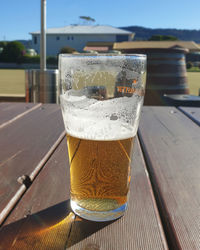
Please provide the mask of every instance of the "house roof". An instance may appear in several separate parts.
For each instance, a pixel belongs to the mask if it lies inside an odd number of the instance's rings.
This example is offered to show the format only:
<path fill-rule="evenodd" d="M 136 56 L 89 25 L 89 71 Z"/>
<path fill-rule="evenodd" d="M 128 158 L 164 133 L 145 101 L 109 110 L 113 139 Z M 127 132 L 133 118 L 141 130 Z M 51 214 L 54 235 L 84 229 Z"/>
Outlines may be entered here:
<path fill-rule="evenodd" d="M 101 41 L 97 42 L 99 41 L 92 42 L 94 41 L 90 41 L 86 43 L 86 45 L 83 50 L 86 51 L 90 51 L 88 50 L 93 51 L 106 52 L 113 48 L 113 46 L 114 42 L 105 42 Z"/>
<path fill-rule="evenodd" d="M 107 46 L 93 47 L 95 46 L 86 46 L 86 48 L 85 46 L 83 50 L 86 51 L 96 51 L 107 52 L 109 49 L 109 47 Z"/>
<path fill-rule="evenodd" d="M 49 34 L 113 34 L 130 35 L 134 33 L 128 31 L 110 26 L 102 25 L 68 25 L 70 26 L 66 26 L 57 28 L 50 28 L 46 30 L 46 33 Z M 37 32 L 32 32 L 29 34 L 40 34 L 40 31 L 35 31 Z"/>
<path fill-rule="evenodd" d="M 113 49 L 117 50 L 121 50 L 140 49 L 168 49 L 178 47 L 180 47 L 188 49 L 191 51 L 198 51 L 200 50 L 200 46 L 196 43 L 192 41 L 129 41 L 131 42 L 126 42 L 114 43 L 113 48 Z"/>
<path fill-rule="evenodd" d="M 112 47 L 114 43 L 114 42 L 100 41 L 90 41 L 86 43 L 86 46 L 100 46 L 98 47 L 103 46 L 108 46 Z"/>
<path fill-rule="evenodd" d="M 83 50 L 86 51 L 90 51 L 88 50 L 103 52 L 103 51 L 106 52 L 113 48 L 113 46 L 114 42 L 107 42 L 99 41 L 99 42 L 97 41 L 93 42 L 90 41 L 86 43 L 86 45 Z"/>

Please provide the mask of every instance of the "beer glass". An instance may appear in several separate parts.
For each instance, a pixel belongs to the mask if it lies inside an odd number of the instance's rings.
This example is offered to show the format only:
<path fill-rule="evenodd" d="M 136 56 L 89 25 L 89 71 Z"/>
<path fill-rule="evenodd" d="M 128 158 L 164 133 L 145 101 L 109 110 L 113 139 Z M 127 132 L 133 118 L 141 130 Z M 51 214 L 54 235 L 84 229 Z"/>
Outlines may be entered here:
<path fill-rule="evenodd" d="M 60 100 L 63 118 L 66 132 L 70 165 L 71 197 L 71 207 L 74 213 L 85 219 L 96 221 L 108 221 L 121 217 L 124 213 L 127 207 L 130 181 L 130 170 L 133 145 L 137 131 L 141 109 L 143 102 L 145 87 L 146 55 L 132 55 L 96 54 L 98 55 L 79 54 L 71 55 L 59 54 L 60 92 Z"/>

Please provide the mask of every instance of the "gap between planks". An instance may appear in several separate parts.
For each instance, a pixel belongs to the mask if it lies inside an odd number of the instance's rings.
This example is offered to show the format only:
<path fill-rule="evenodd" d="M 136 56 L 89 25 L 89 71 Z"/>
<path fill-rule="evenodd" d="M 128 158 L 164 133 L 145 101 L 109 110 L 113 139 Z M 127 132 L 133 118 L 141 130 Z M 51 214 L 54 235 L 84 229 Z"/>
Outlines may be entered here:
<path fill-rule="evenodd" d="M 49 159 L 56 149 L 60 144 L 64 138 L 65 136 L 65 131 L 63 131 L 57 140 L 43 158 L 37 165 L 33 171 L 29 176 L 29 178 L 31 182 L 29 186 L 26 186 L 26 184 L 22 184 L 18 190 L 5 207 L 1 212 L 0 215 L 0 226 L 1 226 L 9 214 L 11 213 L 15 206 L 20 200 L 24 194 L 28 189 L 31 185 L 31 184 L 38 175 L 41 170 L 42 170 L 46 163 Z"/>
<path fill-rule="evenodd" d="M 183 109 L 185 107 L 180 107 L 182 106 L 176 108 L 181 112 L 188 118 L 193 121 L 193 122 L 199 126 L 200 126 L 200 121 L 196 119 L 193 115 Z M 189 106 L 188 108 L 190 108 Z"/>
<path fill-rule="evenodd" d="M 144 163 L 143 165 L 149 187 L 149 191 L 150 191 L 153 204 L 155 215 L 157 219 L 158 225 L 160 231 L 161 237 L 163 244 L 164 249 L 168 250 L 168 244 L 164 228 L 162 222 L 161 215 L 160 215 L 156 200 L 155 194 L 153 188 L 151 181 L 150 175 L 148 170 L 148 166 L 146 161 L 145 156 L 140 139 L 139 132 L 137 135 L 139 147 L 139 151 L 140 151 L 142 156 L 142 160 Z"/>
<path fill-rule="evenodd" d="M 40 103 L 38 104 L 37 105 L 22 113 L 16 116 L 10 120 L 0 125 L 0 129 L 1 129 L 10 124 L 14 122 L 25 115 L 40 107 L 41 106 L 43 105 Z"/>

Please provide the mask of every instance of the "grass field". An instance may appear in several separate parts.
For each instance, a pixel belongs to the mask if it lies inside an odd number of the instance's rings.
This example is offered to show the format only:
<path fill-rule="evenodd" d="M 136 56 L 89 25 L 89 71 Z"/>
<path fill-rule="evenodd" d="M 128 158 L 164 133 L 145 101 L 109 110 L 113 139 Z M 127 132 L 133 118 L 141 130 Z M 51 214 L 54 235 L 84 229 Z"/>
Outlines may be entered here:
<path fill-rule="evenodd" d="M 200 68 L 198 67 L 193 67 L 189 69 L 186 70 L 189 72 L 200 72 Z"/>
<path fill-rule="evenodd" d="M 190 88 L 190 94 L 197 95 L 199 95 L 200 83 L 200 72 L 187 72 L 188 78 L 189 90 Z"/>
<path fill-rule="evenodd" d="M 5 95 L 12 96 L 25 95 L 25 72 L 24 70 L 20 70 L 0 69 L 0 96 L 7 96 Z"/>
<path fill-rule="evenodd" d="M 6 96 L 4 95 L 12 96 L 25 95 L 25 71 L 23 70 L 13 70 L 7 69 L 9 70 L 0 69 L 0 96 Z M 188 76 L 188 80 L 190 92 L 190 94 L 197 95 L 198 95 L 200 87 L 200 72 L 187 72 Z"/>

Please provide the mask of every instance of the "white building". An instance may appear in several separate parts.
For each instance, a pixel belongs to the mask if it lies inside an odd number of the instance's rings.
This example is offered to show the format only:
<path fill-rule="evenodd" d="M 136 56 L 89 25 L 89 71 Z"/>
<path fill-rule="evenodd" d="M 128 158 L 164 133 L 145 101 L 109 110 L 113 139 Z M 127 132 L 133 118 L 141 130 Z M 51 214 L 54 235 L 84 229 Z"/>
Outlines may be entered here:
<path fill-rule="evenodd" d="M 46 30 L 46 46 L 47 50 L 46 52 L 47 56 L 54 56 L 58 54 L 61 48 L 67 46 L 73 48 L 78 51 L 81 52 L 85 46 L 87 42 L 114 42 L 129 41 L 133 40 L 134 33 L 110 26 L 105 26 L 97 25 L 93 26 L 75 25 L 72 25 L 59 28 L 50 28 Z M 40 53 L 40 31 L 30 33 L 32 36 L 32 48 L 36 50 L 37 53 Z"/>

